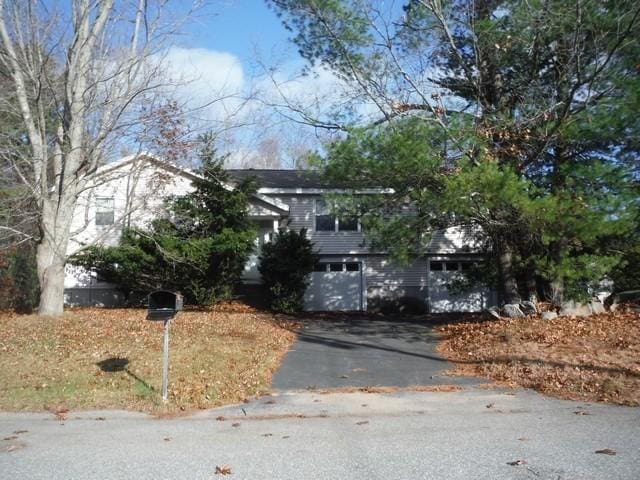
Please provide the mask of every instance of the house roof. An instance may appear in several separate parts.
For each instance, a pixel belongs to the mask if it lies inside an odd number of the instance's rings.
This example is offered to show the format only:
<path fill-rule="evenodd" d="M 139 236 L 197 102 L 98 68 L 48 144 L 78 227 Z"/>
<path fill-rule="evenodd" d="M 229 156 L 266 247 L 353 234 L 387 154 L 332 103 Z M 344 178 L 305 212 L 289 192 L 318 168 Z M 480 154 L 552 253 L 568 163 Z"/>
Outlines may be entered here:
<path fill-rule="evenodd" d="M 155 164 L 161 168 L 176 174 L 183 175 L 191 179 L 201 178 L 199 174 L 191 170 L 173 164 L 157 157 L 152 154 L 145 152 L 127 156 L 98 168 L 98 176 L 105 176 L 120 169 L 125 166 L 138 161 L 143 161 Z M 259 201 L 268 208 L 273 209 L 281 213 L 289 213 L 289 206 L 275 199 L 266 197 L 257 193 L 251 195 L 254 199 Z M 229 185 L 225 183 L 224 187 L 229 190 L 234 189 L 233 185 Z"/>
<path fill-rule="evenodd" d="M 239 181 L 252 177 L 256 179 L 259 188 L 274 188 L 291 189 L 295 188 L 312 189 L 341 188 L 345 186 L 325 180 L 318 171 L 311 170 L 257 169 L 229 169 L 228 171 L 232 177 Z"/>

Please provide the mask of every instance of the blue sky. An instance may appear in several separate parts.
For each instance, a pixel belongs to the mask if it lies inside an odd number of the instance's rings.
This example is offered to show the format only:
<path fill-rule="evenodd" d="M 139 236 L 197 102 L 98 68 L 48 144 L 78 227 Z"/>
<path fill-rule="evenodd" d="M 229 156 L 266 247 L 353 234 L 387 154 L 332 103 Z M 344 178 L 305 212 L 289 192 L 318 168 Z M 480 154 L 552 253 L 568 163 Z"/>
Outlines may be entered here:
<path fill-rule="evenodd" d="M 316 150 L 320 145 L 317 131 L 290 120 L 265 104 L 264 100 L 282 103 L 281 90 L 290 99 L 312 109 L 323 108 L 328 103 L 318 99 L 335 98 L 338 80 L 331 72 L 317 70 L 315 76 L 299 78 L 298 74 L 305 61 L 298 55 L 296 46 L 289 40 L 293 33 L 286 30 L 274 11 L 262 0 L 223 0 L 213 4 L 194 18 L 184 30 L 184 35 L 178 38 L 167 57 L 168 72 L 173 77 L 187 80 L 186 84 L 176 91 L 177 98 L 189 109 L 198 110 L 192 123 L 202 129 L 224 129 L 234 122 L 242 127 L 233 127 L 220 137 L 220 148 L 231 153 L 230 161 L 242 166 L 258 166 L 264 157 L 264 149 L 271 150 L 278 148 L 281 166 L 290 166 L 302 149 Z M 217 97 L 225 97 L 224 102 L 216 102 L 209 108 L 201 110 L 198 106 L 211 103 Z M 275 88 L 266 70 L 273 74 L 280 87 Z M 242 98 L 253 98 L 251 102 L 245 102 Z"/>
<path fill-rule="evenodd" d="M 283 102 L 283 95 L 306 108 L 325 109 L 325 98 L 334 98 L 339 80 L 327 70 L 314 71 L 315 76 L 299 78 L 298 74 L 305 61 L 298 55 L 296 46 L 288 40 L 292 35 L 264 0 L 211 0 L 206 8 L 197 12 L 183 28 L 181 34 L 173 40 L 173 46 L 162 56 L 167 78 L 176 87 L 165 93 L 178 101 L 189 118 L 187 124 L 197 133 L 207 130 L 219 132 L 220 149 L 231 154 L 230 160 L 241 166 L 259 166 L 267 151 L 275 151 L 281 165 L 289 167 L 304 149 L 317 149 L 320 144 L 318 132 L 293 121 L 275 110 L 271 105 Z M 45 9 L 61 12 L 65 16 L 70 14 L 70 0 L 41 0 Z M 176 19 L 180 19 L 194 0 L 174 0 L 168 4 Z M 131 7 L 135 2 L 128 0 L 126 6 Z"/>
<path fill-rule="evenodd" d="M 189 37 L 185 38 L 185 46 L 205 48 L 212 50 L 228 52 L 239 58 L 244 65 L 252 62 L 254 53 L 254 45 L 258 45 L 261 50 L 267 52 L 273 49 L 284 48 L 291 44 L 286 41 L 290 36 L 272 9 L 268 8 L 266 2 L 259 0 L 231 0 L 214 5 L 204 14 L 195 19 L 192 26 L 188 29 Z M 295 54 L 295 49 L 290 50 Z"/>

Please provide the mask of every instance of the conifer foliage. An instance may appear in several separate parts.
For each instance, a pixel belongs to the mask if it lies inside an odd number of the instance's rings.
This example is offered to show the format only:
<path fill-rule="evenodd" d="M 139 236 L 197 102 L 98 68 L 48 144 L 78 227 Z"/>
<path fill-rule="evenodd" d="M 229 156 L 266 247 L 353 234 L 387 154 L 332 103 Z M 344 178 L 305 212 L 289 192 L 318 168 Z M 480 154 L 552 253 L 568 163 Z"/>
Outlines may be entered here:
<path fill-rule="evenodd" d="M 255 232 L 248 215 L 248 198 L 256 190 L 253 181 L 242 182 L 233 188 L 229 186 L 229 176 L 223 167 L 224 158 L 217 157 L 212 135 L 205 135 L 200 156 L 201 166 L 198 171 L 199 178 L 193 182 L 194 191 L 186 196 L 167 200 L 167 216 L 153 221 L 147 229 L 131 228 L 124 230 L 119 247 L 92 247 L 71 260 L 74 264 L 93 269 L 107 281 L 117 284 L 132 302 L 143 295 L 157 289 L 165 289 L 182 292 L 189 304 L 211 304 L 231 296 L 234 286 L 238 283 L 245 264 L 254 247 Z"/>
<path fill-rule="evenodd" d="M 275 311 L 287 313 L 293 313 L 301 311 L 304 305 L 304 295 L 309 283 L 309 276 L 313 269 L 316 259 L 311 241 L 306 237 L 306 229 L 302 229 L 298 232 L 291 230 L 280 229 L 271 241 L 263 245 L 260 259 L 259 270 L 268 293 L 271 308 Z"/>

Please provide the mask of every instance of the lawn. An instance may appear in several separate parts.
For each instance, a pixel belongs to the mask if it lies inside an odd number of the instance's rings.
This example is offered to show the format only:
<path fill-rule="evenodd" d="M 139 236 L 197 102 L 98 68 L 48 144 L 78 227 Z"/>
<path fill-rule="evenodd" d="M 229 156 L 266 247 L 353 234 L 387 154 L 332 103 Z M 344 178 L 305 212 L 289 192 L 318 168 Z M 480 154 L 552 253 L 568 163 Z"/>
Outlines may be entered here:
<path fill-rule="evenodd" d="M 437 351 L 456 364 L 454 373 L 465 375 L 481 375 L 503 385 L 532 388 L 543 393 L 563 398 L 584 401 L 598 401 L 627 405 L 640 405 L 640 314 L 628 310 L 580 318 L 559 317 L 551 321 L 544 321 L 535 316 L 518 319 L 486 320 L 480 316 L 470 316 L 461 322 L 453 322 L 439 327 L 442 338 Z"/>
<path fill-rule="evenodd" d="M 39 410 L 64 411 L 68 409 L 129 409 L 159 413 L 212 407 L 239 401 L 268 392 L 272 375 L 294 338 L 293 323 L 265 313 L 248 312 L 190 311 L 181 312 L 171 323 L 169 402 L 164 405 L 160 396 L 163 323 L 145 321 L 146 310 L 85 308 L 68 310 L 62 318 L 45 318 L 0 312 L 0 410 Z"/>

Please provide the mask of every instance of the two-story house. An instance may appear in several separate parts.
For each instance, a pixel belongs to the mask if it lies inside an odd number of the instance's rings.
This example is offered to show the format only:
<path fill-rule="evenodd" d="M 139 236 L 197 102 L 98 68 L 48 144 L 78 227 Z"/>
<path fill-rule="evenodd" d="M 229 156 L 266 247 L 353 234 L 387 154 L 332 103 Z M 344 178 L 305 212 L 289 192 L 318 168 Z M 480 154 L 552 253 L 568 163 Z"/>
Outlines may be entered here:
<path fill-rule="evenodd" d="M 462 311 L 479 311 L 496 303 L 495 295 L 489 288 L 479 288 L 461 295 L 452 295 L 447 287 L 452 279 L 475 262 L 482 261 L 482 257 L 472 235 L 464 227 L 452 227 L 434 234 L 424 255 L 416 257 L 407 265 L 398 265 L 384 252 L 371 251 L 358 219 L 341 219 L 331 214 L 325 195 L 345 192 L 344 187 L 329 184 L 315 172 L 295 170 L 247 170 L 230 170 L 231 175 L 238 180 L 251 176 L 256 178 L 260 187 L 257 193 L 263 197 L 287 206 L 288 211 L 280 216 L 280 223 L 294 230 L 305 228 L 319 256 L 305 299 L 306 310 L 365 310 L 377 307 L 387 301 L 410 298 L 424 305 L 427 310 L 433 312 Z M 245 281 L 259 283 L 260 277 L 252 261 L 246 272 Z M 261 224 L 260 242 L 269 240 L 270 225 Z M 350 192 L 358 195 L 379 194 L 380 188 Z"/>
<path fill-rule="evenodd" d="M 463 311 L 479 311 L 495 303 L 495 296 L 489 289 L 480 288 L 462 295 L 452 295 L 447 288 L 448 282 L 474 262 L 482 261 L 482 256 L 474 246 L 472 238 L 463 227 L 452 227 L 434 235 L 424 255 L 415 257 L 408 265 L 396 265 L 387 254 L 370 250 L 358 219 L 340 219 L 330 213 L 325 196 L 331 193 L 345 193 L 343 189 L 327 183 L 315 172 L 290 170 L 229 170 L 232 177 L 238 181 L 250 176 L 256 178 L 260 189 L 250 200 L 249 211 L 258 231 L 256 250 L 247 263 L 243 278 L 244 283 L 258 285 L 261 280 L 257 267 L 260 246 L 282 225 L 297 230 L 305 228 L 319 256 L 305 298 L 305 308 L 310 311 L 365 310 L 377 307 L 385 302 L 410 298 L 432 312 Z M 70 253 L 95 240 L 110 244 L 117 242 L 121 230 L 126 225 L 142 226 L 160 212 L 163 197 L 188 192 L 196 174 L 150 157 L 126 158 L 105 167 L 110 175 L 83 196 L 74 215 L 74 221 L 78 231 L 70 248 Z M 71 304 L 116 304 L 122 300 L 116 286 L 104 282 L 92 272 L 68 267 L 65 288 L 67 302 Z M 379 193 L 377 189 L 354 192 L 359 195 Z"/>

